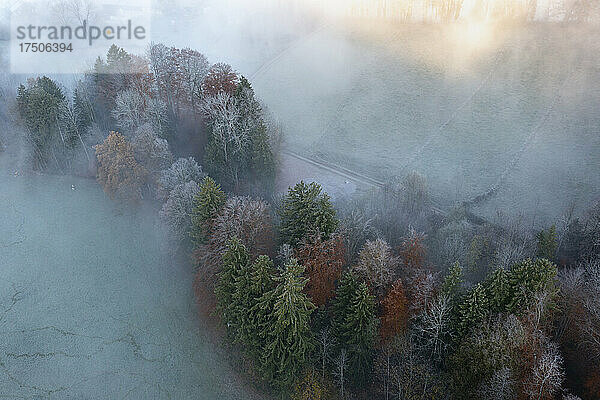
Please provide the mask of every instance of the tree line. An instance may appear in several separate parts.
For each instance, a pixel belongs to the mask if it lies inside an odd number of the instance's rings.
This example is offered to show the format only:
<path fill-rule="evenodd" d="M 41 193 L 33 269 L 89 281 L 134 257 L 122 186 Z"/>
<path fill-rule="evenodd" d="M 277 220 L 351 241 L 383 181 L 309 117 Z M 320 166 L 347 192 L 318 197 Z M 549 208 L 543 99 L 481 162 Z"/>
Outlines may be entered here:
<path fill-rule="evenodd" d="M 82 172 L 98 170 L 99 179 L 109 194 L 136 200 L 163 190 L 158 187 L 160 172 L 171 166 L 174 159 L 192 157 L 201 160 L 206 170 L 226 188 L 234 192 L 268 196 L 272 192 L 276 166 L 277 128 L 256 98 L 248 80 L 223 63 L 210 64 L 204 55 L 194 50 L 169 47 L 153 43 L 145 56 L 133 55 L 114 45 L 109 50 L 105 59 L 99 57 L 91 70 L 80 78 L 72 89 L 72 95 L 58 83 L 45 76 L 32 79 L 19 86 L 16 101 L 17 115 L 31 149 L 31 165 L 37 170 L 68 172 Z"/>
<path fill-rule="evenodd" d="M 388 187 L 354 204 L 335 206 L 317 183 L 298 183 L 273 205 L 247 197 L 230 197 L 209 178 L 202 184 L 191 218 L 197 268 L 196 287 L 201 307 L 216 311 L 231 343 L 244 355 L 251 371 L 270 385 L 278 397 L 298 399 L 336 399 L 359 398 L 406 399 L 593 399 L 598 397 L 599 317 L 600 271 L 598 239 L 600 235 L 600 208 L 598 204 L 582 217 L 572 219 L 563 230 L 554 225 L 531 235 L 509 223 L 468 224 L 465 210 L 457 210 L 442 218 L 429 208 L 420 178 L 414 174 L 406 178 L 391 195 Z M 375 215 L 358 215 L 358 210 L 369 212 L 364 202 L 391 210 L 395 216 L 383 216 L 392 229 Z M 464 254 L 446 250 L 460 240 L 472 239 Z M 464 225 L 461 233 L 452 232 L 457 224 Z M 395 242 L 391 236 L 401 231 Z M 428 230 L 423 234 L 414 227 Z"/>

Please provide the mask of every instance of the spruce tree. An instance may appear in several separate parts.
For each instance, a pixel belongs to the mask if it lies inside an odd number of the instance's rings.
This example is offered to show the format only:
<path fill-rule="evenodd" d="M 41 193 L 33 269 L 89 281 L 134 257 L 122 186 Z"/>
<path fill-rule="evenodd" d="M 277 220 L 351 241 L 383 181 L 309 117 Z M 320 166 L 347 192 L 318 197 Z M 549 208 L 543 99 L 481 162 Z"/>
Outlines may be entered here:
<path fill-rule="evenodd" d="M 252 177 L 258 188 L 260 194 L 268 194 L 272 192 L 275 183 L 276 167 L 275 157 L 272 150 L 266 126 L 262 122 L 259 127 L 254 131 L 251 139 L 252 145 L 250 163 L 250 167 L 252 171 Z"/>
<path fill-rule="evenodd" d="M 237 283 L 246 272 L 249 261 L 249 256 L 245 247 L 237 238 L 233 238 L 228 243 L 227 249 L 223 255 L 222 271 L 218 275 L 218 281 L 215 287 L 215 293 L 217 300 L 217 310 L 231 337 L 235 338 L 237 334 L 238 321 L 237 318 L 240 307 L 238 302 L 240 299 L 236 297 Z"/>
<path fill-rule="evenodd" d="M 477 284 L 468 292 L 458 307 L 458 312 L 457 329 L 460 336 L 466 335 L 469 331 L 488 316 L 490 312 L 489 305 L 489 300 L 487 297 L 486 291 L 482 284 Z"/>
<path fill-rule="evenodd" d="M 226 194 L 222 191 L 220 187 L 212 178 L 206 176 L 200 186 L 200 190 L 194 199 L 194 208 L 192 214 L 192 225 L 190 235 L 194 246 L 197 247 L 205 243 L 210 229 L 210 223 L 217 215 L 225 203 L 226 199 Z"/>
<path fill-rule="evenodd" d="M 544 258 L 550 260 L 554 260 L 557 248 L 557 243 L 556 226 L 552 225 L 549 229 L 545 230 L 543 229 L 538 233 L 537 238 L 537 257 Z"/>
<path fill-rule="evenodd" d="M 508 272 L 503 268 L 498 268 L 487 278 L 484 284 L 490 305 L 491 311 L 495 313 L 506 311 L 507 304 L 510 299 L 511 294 L 508 280 L 509 276 Z"/>
<path fill-rule="evenodd" d="M 441 288 L 442 294 L 453 300 L 459 296 L 461 292 L 461 286 L 463 282 L 462 272 L 462 268 L 457 261 L 449 270 L 447 275 L 445 278 Z"/>
<path fill-rule="evenodd" d="M 276 279 L 279 283 L 276 288 L 266 294 L 266 298 L 271 298 L 273 302 L 273 308 L 266 326 L 265 346 L 262 358 L 262 369 L 265 376 L 273 385 L 284 391 L 288 389 L 303 368 L 314 345 L 310 325 L 310 316 L 315 307 L 302 291 L 308 280 L 302 276 L 305 267 L 298 264 L 296 259 L 290 259 L 284 268 L 282 275 Z"/>
<path fill-rule="evenodd" d="M 330 236 L 338 226 L 338 222 L 335 211 L 328 195 L 322 192 L 322 188 L 319 184 L 312 182 L 307 185 L 302 181 L 289 189 L 288 193 L 283 199 L 281 207 L 278 212 L 281 219 L 280 232 L 283 241 L 295 246 L 304 239 L 312 235 L 319 234 L 323 240 L 328 240 Z"/>
<path fill-rule="evenodd" d="M 261 338 L 261 333 L 267 319 L 266 317 L 271 309 L 272 301 L 261 302 L 262 297 L 273 288 L 275 273 L 273 262 L 267 255 L 261 255 L 247 268 L 243 270 L 243 273 L 236 282 L 236 292 L 234 296 L 234 302 L 238 308 L 236 312 L 238 319 L 238 328 L 236 340 L 244 345 L 246 352 L 252 356 L 259 355 L 264 344 Z"/>
<path fill-rule="evenodd" d="M 58 119 L 59 108 L 65 101 L 65 97 L 60 88 L 54 81 L 44 75 L 43 77 L 37 79 L 27 86 L 20 85 L 17 91 L 17 109 L 22 120 L 27 130 L 28 137 L 33 146 L 35 157 L 35 165 L 37 169 L 42 169 L 47 166 L 47 162 L 50 156 L 50 147 L 59 142 L 61 137 L 59 127 L 57 123 Z"/>
<path fill-rule="evenodd" d="M 374 349 L 377 332 L 377 325 L 378 321 L 375 312 L 374 297 L 370 292 L 366 283 L 362 282 L 358 286 L 350 303 L 344 326 L 348 340 L 347 344 L 349 349 L 350 363 L 350 375 L 355 385 L 362 385 L 366 383 L 371 372 L 373 361 Z"/>
<path fill-rule="evenodd" d="M 349 333 L 345 328 L 345 324 L 348 316 L 352 300 L 358 287 L 359 282 L 354 274 L 350 272 L 345 272 L 340 279 L 339 285 L 336 291 L 336 296 L 333 300 L 332 308 L 333 312 L 333 319 L 332 323 L 337 342 L 341 349 L 342 348 L 347 347 L 347 343 L 350 341 Z"/>
<path fill-rule="evenodd" d="M 350 359 L 349 373 L 354 384 L 363 384 L 369 376 L 377 330 L 377 320 L 375 312 L 374 297 L 370 292 L 365 282 L 359 282 L 353 273 L 345 273 L 342 277 L 333 304 L 333 326 L 339 349 L 346 348 Z"/>
<path fill-rule="evenodd" d="M 557 290 L 556 285 L 557 266 L 547 259 L 540 259 L 534 260 L 528 259 L 512 266 L 508 274 L 509 295 L 505 311 L 512 313 L 517 313 L 522 311 L 533 294 L 543 290 L 547 290 L 554 294 Z"/>

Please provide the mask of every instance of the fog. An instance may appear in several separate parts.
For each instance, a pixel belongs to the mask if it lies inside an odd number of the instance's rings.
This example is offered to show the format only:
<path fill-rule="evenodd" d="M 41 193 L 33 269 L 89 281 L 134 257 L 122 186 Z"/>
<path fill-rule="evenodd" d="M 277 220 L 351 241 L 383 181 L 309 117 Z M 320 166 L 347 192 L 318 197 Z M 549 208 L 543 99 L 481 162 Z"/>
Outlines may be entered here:
<path fill-rule="evenodd" d="M 513 214 L 535 215 L 538 223 L 549 223 L 573 206 L 581 210 L 600 195 L 598 139 L 600 92 L 597 81 L 599 26 L 594 23 L 581 25 L 551 22 L 561 14 L 555 4 L 539 2 L 535 14 L 536 23 L 525 24 L 484 18 L 470 18 L 465 10 L 458 24 L 397 24 L 390 18 L 339 19 L 339 14 L 352 13 L 353 8 L 340 8 L 335 16 L 327 9 L 306 2 L 296 3 L 295 19 L 284 13 L 291 8 L 260 8 L 247 13 L 248 2 L 236 3 L 241 15 L 228 13 L 231 3 L 207 6 L 207 12 L 198 16 L 198 31 L 192 29 L 190 36 L 217 58 L 230 60 L 241 73 L 249 75 L 258 94 L 282 124 L 287 150 L 325 160 L 386 182 L 414 170 L 426 176 L 439 203 L 447 207 L 494 192 L 473 206 L 478 214 L 489 217 L 499 210 Z M 188 43 L 176 35 L 168 40 L 182 46 Z M 225 29 L 211 29 L 211 22 L 218 21 Z M 376 5 L 361 12 L 374 16 Z M 221 33 L 217 42 L 209 38 L 216 30 Z M 269 19 L 273 14 L 280 25 Z"/>

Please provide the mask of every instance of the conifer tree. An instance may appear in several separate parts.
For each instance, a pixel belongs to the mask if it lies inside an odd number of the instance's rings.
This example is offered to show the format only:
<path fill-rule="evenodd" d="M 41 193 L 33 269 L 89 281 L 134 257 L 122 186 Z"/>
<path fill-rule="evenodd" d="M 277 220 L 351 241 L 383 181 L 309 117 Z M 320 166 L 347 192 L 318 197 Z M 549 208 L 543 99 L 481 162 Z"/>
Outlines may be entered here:
<path fill-rule="evenodd" d="M 557 226 L 553 225 L 546 230 L 542 229 L 537 236 L 537 257 L 544 258 L 550 260 L 554 260 L 557 248 L 557 242 L 556 227 Z"/>
<path fill-rule="evenodd" d="M 492 312 L 501 312 L 506 310 L 507 304 L 510 298 L 509 285 L 508 279 L 510 274 L 502 267 L 497 269 L 486 279 L 485 284 L 487 294 Z"/>
<path fill-rule="evenodd" d="M 487 297 L 486 292 L 482 284 L 477 284 L 468 292 L 463 300 L 458 307 L 458 333 L 461 335 L 467 334 L 472 328 L 489 315 L 489 300 Z"/>
<path fill-rule="evenodd" d="M 374 297 L 369 291 L 367 283 L 359 282 L 353 273 L 346 273 L 342 277 L 333 306 L 333 325 L 339 347 L 348 349 L 349 363 L 350 367 L 348 371 L 354 384 L 363 384 L 368 377 L 372 363 L 373 352 L 377 330 L 377 319 L 375 314 Z"/>
<path fill-rule="evenodd" d="M 358 287 L 358 281 L 355 275 L 350 272 L 346 272 L 341 277 L 332 306 L 333 314 L 333 319 L 332 324 L 337 341 L 340 347 L 346 347 L 346 343 L 350 340 L 347 330 L 345 328 L 345 324 L 352 300 Z"/>
<path fill-rule="evenodd" d="M 244 344 L 247 352 L 250 356 L 258 357 L 265 344 L 261 339 L 261 333 L 267 319 L 266 317 L 271 308 L 262 306 L 271 305 L 272 302 L 268 301 L 261 303 L 261 298 L 269 291 L 273 289 L 275 271 L 272 260 L 267 255 L 261 255 L 247 268 L 243 270 L 243 273 L 236 282 L 236 292 L 234 296 L 234 302 L 238 308 L 236 314 L 239 318 L 238 322 L 237 341 Z"/>
<path fill-rule="evenodd" d="M 52 143 L 60 141 L 66 145 L 64 136 L 61 133 L 57 123 L 60 106 L 65 102 L 65 97 L 60 88 L 54 81 L 47 77 L 43 76 L 29 82 L 28 86 L 20 85 L 17 92 L 17 109 L 27 131 L 27 138 L 33 146 L 36 168 L 41 169 L 45 168 L 50 157 Z"/>
<path fill-rule="evenodd" d="M 206 176 L 200 186 L 200 192 L 194 197 L 194 207 L 192 215 L 192 226 L 190 235 L 195 246 L 197 247 L 205 242 L 210 229 L 210 223 L 217 215 L 225 203 L 226 199 L 226 195 L 221 189 L 219 185 L 211 178 Z"/>
<path fill-rule="evenodd" d="M 249 262 L 249 255 L 244 245 L 236 238 L 229 240 L 227 250 L 223 255 L 222 270 L 218 276 L 218 281 L 215 287 L 215 293 L 217 300 L 217 309 L 222 321 L 228 329 L 228 332 L 234 339 L 237 335 L 238 322 L 237 318 L 241 305 L 237 302 L 241 299 L 235 297 L 237 289 L 236 284 L 245 273 Z"/>
<path fill-rule="evenodd" d="M 358 286 L 351 301 L 344 327 L 346 335 L 349 339 L 348 344 L 350 359 L 350 375 L 355 385 L 362 385 L 366 383 L 371 371 L 373 363 L 374 349 L 377 332 L 377 325 L 378 321 L 375 312 L 374 298 L 365 282 L 361 282 Z"/>
<path fill-rule="evenodd" d="M 440 291 L 451 299 L 456 299 L 460 295 L 462 282 L 463 282 L 462 273 L 462 268 L 457 261 L 449 270 L 447 275 L 445 278 Z"/>
<path fill-rule="evenodd" d="M 301 181 L 292 188 L 290 188 L 287 195 L 283 198 L 282 205 L 278 212 L 281 219 L 280 232 L 283 241 L 294 246 L 298 245 L 302 240 L 313 235 L 320 235 L 323 240 L 328 240 L 337 227 L 338 223 L 335 211 L 328 195 L 322 192 L 322 188 L 319 184 L 312 182 L 308 185 Z"/>
<path fill-rule="evenodd" d="M 310 326 L 310 316 L 315 307 L 302 291 L 308 280 L 302 276 L 305 267 L 298 264 L 296 260 L 292 258 L 287 264 L 281 276 L 276 279 L 279 283 L 276 288 L 266 294 L 267 298 L 272 298 L 273 308 L 269 316 L 269 321 L 266 327 L 265 346 L 262 358 L 263 373 L 272 384 L 282 390 L 288 389 L 302 370 L 314 346 Z"/>
<path fill-rule="evenodd" d="M 552 262 L 545 259 L 540 259 L 534 260 L 528 259 L 512 266 L 508 274 L 508 299 L 505 311 L 515 313 L 524 309 L 532 294 L 536 293 L 542 290 L 548 290 L 552 293 L 556 293 L 556 287 L 555 283 L 557 272 L 557 267 Z"/>

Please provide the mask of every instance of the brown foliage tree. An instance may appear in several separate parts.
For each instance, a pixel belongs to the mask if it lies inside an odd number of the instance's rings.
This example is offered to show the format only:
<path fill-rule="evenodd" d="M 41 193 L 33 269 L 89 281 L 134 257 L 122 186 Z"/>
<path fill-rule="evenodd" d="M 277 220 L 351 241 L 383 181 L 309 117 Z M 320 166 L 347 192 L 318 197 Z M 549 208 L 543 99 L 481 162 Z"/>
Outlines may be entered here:
<path fill-rule="evenodd" d="M 413 271 L 425 268 L 425 262 L 426 250 L 424 244 L 425 235 L 421 233 L 417 233 L 414 229 L 411 228 L 407 236 L 403 238 L 400 248 L 400 255 L 404 265 L 408 271 Z"/>
<path fill-rule="evenodd" d="M 221 63 L 217 63 L 212 66 L 202 84 L 202 91 L 204 95 L 215 95 L 221 93 L 233 94 L 237 88 L 238 82 L 238 77 L 229 64 Z"/>
<path fill-rule="evenodd" d="M 402 284 L 401 278 L 395 281 L 382 302 L 382 310 L 380 330 L 380 334 L 383 339 L 389 339 L 402 332 L 406 327 L 409 315 L 408 310 L 408 302 L 403 283 Z"/>
<path fill-rule="evenodd" d="M 324 241 L 318 236 L 309 241 L 305 241 L 295 252 L 295 256 L 306 268 L 305 272 L 309 279 L 309 281 L 305 287 L 305 292 L 310 296 L 313 303 L 317 306 L 325 305 L 335 294 L 335 282 L 340 276 L 342 267 L 344 263 L 346 251 L 343 238 L 339 235 L 334 235 L 328 240 Z"/>
<path fill-rule="evenodd" d="M 134 157 L 134 151 L 132 145 L 125 140 L 124 136 L 117 132 L 112 131 L 104 142 L 95 147 L 98 164 L 97 180 L 102 186 L 104 190 L 111 198 L 118 197 L 122 199 L 134 201 L 141 199 L 142 195 L 141 190 L 147 175 L 146 169 L 137 162 Z"/>

